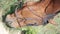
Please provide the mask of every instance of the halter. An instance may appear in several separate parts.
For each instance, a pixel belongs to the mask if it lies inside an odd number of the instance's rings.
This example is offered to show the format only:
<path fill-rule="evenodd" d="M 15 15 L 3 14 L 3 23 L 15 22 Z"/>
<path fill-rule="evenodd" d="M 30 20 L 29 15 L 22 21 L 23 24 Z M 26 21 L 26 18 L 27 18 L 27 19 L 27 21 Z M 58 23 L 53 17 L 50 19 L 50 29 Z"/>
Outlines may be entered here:
<path fill-rule="evenodd" d="M 34 10 L 31 10 L 34 8 L 27 7 L 30 11 L 31 13 L 39 17 L 39 19 L 29 18 L 22 18 L 18 17 L 17 11 L 18 9 L 17 8 L 19 7 L 16 7 L 15 11 L 14 15 L 15 13 L 16 19 L 17 21 L 20 27 L 21 27 L 20 22 L 22 22 L 22 20 L 25 24 L 25 21 L 32 20 L 38 20 L 42 19 L 42 21 L 43 25 L 47 23 L 46 22 L 50 19 L 48 15 L 47 16 L 46 18 L 43 18 L 35 13 L 34 14 Z M 51 0 L 46 7 L 45 10 L 45 14 L 46 12 L 46 10 L 49 5 L 51 2 Z M 51 16 L 52 16 L 52 15 L 51 14 Z M 28 25 L 28 24 L 27 23 L 27 25 Z M 34 24 L 33 23 L 33 25 L 34 25 Z"/>
<path fill-rule="evenodd" d="M 30 10 L 29 6 L 28 8 L 31 12 L 32 13 L 40 18 L 22 18 L 18 17 L 17 10 L 18 6 L 15 10 L 15 13 L 14 13 L 17 21 L 20 27 L 21 27 L 20 22 L 22 22 L 23 21 L 26 25 L 25 21 L 32 20 L 39 20 L 43 18 L 41 17 L 40 17 L 34 13 L 32 12 L 34 11 Z M 35 24 L 29 24 L 30 25 L 37 25 Z M 43 21 L 43 20 L 42 19 L 42 21 Z M 28 25 L 28 24 L 27 24 L 27 25 Z"/>

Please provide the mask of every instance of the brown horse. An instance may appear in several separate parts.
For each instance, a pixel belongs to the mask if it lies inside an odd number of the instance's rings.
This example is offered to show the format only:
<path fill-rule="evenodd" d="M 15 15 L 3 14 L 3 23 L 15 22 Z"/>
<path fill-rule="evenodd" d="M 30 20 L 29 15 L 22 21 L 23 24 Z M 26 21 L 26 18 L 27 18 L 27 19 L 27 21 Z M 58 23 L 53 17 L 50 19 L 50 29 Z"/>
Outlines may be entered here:
<path fill-rule="evenodd" d="M 56 12 L 57 14 L 59 10 L 60 12 L 60 0 L 42 0 L 38 2 L 28 2 L 24 4 L 22 9 L 17 9 L 16 7 L 15 13 L 7 15 L 6 19 L 6 23 L 7 21 L 8 23 L 11 27 L 18 27 L 30 25 L 42 25 L 43 24 L 44 25 L 48 23 L 48 22 L 54 24 L 55 26 L 55 21 L 54 23 L 53 19 L 50 18 L 53 18 L 56 14 Z"/>

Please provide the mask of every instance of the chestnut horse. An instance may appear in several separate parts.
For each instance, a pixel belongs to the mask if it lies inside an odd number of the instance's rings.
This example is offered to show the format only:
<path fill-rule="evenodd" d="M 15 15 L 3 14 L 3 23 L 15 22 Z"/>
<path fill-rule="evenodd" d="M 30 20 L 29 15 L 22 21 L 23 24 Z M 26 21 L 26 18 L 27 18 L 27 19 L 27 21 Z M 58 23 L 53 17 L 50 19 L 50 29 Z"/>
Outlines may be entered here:
<path fill-rule="evenodd" d="M 7 15 L 6 18 L 6 22 L 12 27 L 20 27 L 29 25 L 29 26 L 33 25 L 37 25 L 35 26 L 40 25 L 47 25 L 45 24 L 50 23 L 56 25 L 56 24 L 52 18 L 60 11 L 60 0 L 42 0 L 38 2 L 29 2 L 25 3 L 21 9 L 17 9 L 16 7 L 15 13 Z"/>

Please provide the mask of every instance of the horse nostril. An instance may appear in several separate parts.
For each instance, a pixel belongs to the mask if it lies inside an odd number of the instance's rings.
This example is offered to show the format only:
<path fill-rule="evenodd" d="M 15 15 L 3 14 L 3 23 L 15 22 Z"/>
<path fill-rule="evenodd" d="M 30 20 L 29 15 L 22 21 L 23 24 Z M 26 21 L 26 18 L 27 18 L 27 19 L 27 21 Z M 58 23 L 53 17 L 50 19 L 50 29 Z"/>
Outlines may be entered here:
<path fill-rule="evenodd" d="M 42 24 L 45 25 L 49 23 L 48 19 L 47 21 L 46 21 Z"/>
<path fill-rule="evenodd" d="M 49 22 L 50 21 L 47 21 L 47 25 Z"/>

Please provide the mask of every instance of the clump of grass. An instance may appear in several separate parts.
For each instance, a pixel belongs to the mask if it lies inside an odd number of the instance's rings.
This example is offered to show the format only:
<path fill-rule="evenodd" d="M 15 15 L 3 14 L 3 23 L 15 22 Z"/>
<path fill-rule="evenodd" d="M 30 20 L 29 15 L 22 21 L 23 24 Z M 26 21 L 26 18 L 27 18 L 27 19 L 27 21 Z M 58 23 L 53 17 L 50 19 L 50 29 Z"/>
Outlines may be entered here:
<path fill-rule="evenodd" d="M 27 26 L 27 27 L 20 29 L 22 30 L 22 34 L 37 34 L 37 29 L 34 28 L 30 26 Z"/>

